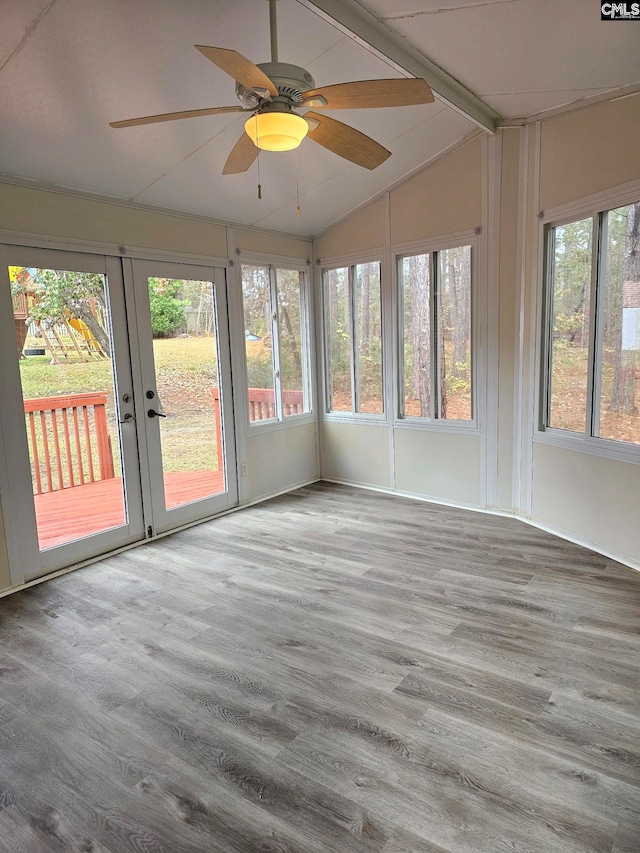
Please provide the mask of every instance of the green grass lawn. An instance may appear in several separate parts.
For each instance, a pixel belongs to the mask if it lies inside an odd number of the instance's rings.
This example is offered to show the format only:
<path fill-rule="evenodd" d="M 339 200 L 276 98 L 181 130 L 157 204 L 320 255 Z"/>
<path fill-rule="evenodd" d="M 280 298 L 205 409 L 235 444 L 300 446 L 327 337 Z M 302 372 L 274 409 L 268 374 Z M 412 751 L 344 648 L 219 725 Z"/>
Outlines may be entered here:
<path fill-rule="evenodd" d="M 216 434 L 211 389 L 218 383 L 214 340 L 208 337 L 181 338 L 160 339 L 154 340 L 154 357 L 156 366 L 158 395 L 168 417 L 161 421 L 163 461 L 165 471 L 189 471 L 208 470 L 217 466 Z M 30 356 L 19 361 L 24 399 L 91 392 L 107 392 L 107 415 L 112 442 L 116 470 L 120 471 L 114 400 L 114 386 L 111 360 L 103 359 L 85 363 L 77 360 L 68 363 L 52 364 L 49 356 Z"/>

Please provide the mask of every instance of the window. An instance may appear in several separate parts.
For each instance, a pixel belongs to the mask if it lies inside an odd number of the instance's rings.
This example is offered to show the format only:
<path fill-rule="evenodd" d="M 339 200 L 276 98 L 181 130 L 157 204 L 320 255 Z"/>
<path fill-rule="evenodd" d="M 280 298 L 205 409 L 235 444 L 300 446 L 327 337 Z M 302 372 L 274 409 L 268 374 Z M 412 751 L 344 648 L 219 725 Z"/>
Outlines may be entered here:
<path fill-rule="evenodd" d="M 640 444 L 640 202 L 603 212 L 565 224 L 549 227 L 547 233 L 547 321 L 546 372 L 543 426 L 597 438 Z"/>
<path fill-rule="evenodd" d="M 381 289 L 380 280 L 380 263 L 376 261 L 327 270 L 324 274 L 324 298 L 326 325 L 327 398 L 329 411 L 368 414 L 383 414 Z"/>
<path fill-rule="evenodd" d="M 398 264 L 399 293 L 401 400 L 400 417 L 463 421 L 472 420 L 471 291 L 471 245 L 467 245 L 432 252 L 401 257 Z"/>
<path fill-rule="evenodd" d="M 262 265 L 243 264 L 241 269 L 243 293 L 249 417 L 250 422 L 281 420 L 310 411 L 308 325 L 306 275 L 303 271 Z"/>

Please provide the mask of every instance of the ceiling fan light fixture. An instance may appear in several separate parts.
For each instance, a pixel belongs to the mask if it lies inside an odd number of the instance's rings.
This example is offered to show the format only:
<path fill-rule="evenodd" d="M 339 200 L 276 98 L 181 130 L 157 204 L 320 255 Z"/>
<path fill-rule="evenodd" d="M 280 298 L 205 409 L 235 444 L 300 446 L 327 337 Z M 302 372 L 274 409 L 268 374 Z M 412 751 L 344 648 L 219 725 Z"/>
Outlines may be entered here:
<path fill-rule="evenodd" d="M 309 127 L 305 119 L 293 112 L 270 111 L 253 115 L 245 122 L 245 130 L 247 134 L 258 148 L 269 151 L 283 151 L 292 150 L 298 147 L 308 133 Z"/>

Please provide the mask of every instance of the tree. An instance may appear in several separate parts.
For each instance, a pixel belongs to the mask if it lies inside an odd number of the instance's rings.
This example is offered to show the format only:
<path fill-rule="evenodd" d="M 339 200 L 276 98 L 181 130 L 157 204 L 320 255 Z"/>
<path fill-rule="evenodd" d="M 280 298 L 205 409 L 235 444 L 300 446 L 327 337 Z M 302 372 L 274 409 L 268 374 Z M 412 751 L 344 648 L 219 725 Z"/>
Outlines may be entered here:
<path fill-rule="evenodd" d="M 273 346 L 272 339 L 270 271 L 268 266 L 242 265 L 242 281 L 245 330 L 255 337 L 246 340 L 246 357 L 248 381 L 249 387 L 274 388 Z"/>
<path fill-rule="evenodd" d="M 607 272 L 606 281 L 604 346 L 613 356 L 613 373 L 610 402 L 610 411 L 636 415 L 635 387 L 636 351 L 622 352 L 622 336 L 625 283 L 640 282 L 640 202 L 632 205 L 610 212 L 607 216 L 608 233 L 607 238 Z"/>
<path fill-rule="evenodd" d="M 277 287 L 278 313 L 281 323 L 279 342 L 280 365 L 283 390 L 302 390 L 303 372 L 301 354 L 301 319 L 300 314 L 302 275 L 298 270 L 279 270 L 277 272 Z"/>
<path fill-rule="evenodd" d="M 30 311 L 31 319 L 37 322 L 62 323 L 72 319 L 82 320 L 87 327 L 105 354 L 110 358 L 111 352 L 110 337 L 107 328 L 107 315 L 104 276 L 97 274 L 58 270 L 40 269 L 32 272 L 30 277 L 19 276 L 13 286 L 13 293 L 24 293 L 34 295 Z"/>
<path fill-rule="evenodd" d="M 149 296 L 151 317 L 152 333 L 154 338 L 170 337 L 174 335 L 185 326 L 186 318 L 184 302 L 177 298 L 183 283 L 177 280 L 164 279 L 150 277 L 149 282 Z"/>
<path fill-rule="evenodd" d="M 418 399 L 420 406 L 420 416 L 430 417 L 431 413 L 431 326 L 429 314 L 429 292 L 430 288 L 429 254 L 412 256 L 404 259 L 410 287 L 405 288 L 405 329 L 409 329 L 412 357 L 410 375 L 412 396 Z M 405 386 L 409 376 L 405 375 Z M 405 346 L 410 342 L 405 339 Z"/>

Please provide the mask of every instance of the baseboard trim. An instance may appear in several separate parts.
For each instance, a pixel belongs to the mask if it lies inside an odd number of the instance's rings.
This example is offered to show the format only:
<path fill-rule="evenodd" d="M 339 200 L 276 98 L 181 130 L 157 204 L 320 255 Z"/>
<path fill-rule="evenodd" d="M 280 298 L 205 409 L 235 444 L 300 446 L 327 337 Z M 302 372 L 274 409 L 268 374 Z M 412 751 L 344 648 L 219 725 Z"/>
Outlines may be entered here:
<path fill-rule="evenodd" d="M 19 585 L 6 588 L 0 592 L 0 599 L 7 596 L 24 590 L 39 584 L 56 578 L 119 554 L 148 543 L 157 541 L 168 536 L 201 524 L 209 522 L 224 516 L 298 489 L 319 482 L 319 477 L 290 486 L 287 488 L 262 497 L 256 498 L 248 502 L 242 503 L 214 515 L 185 524 L 168 531 L 164 531 L 149 539 L 143 539 L 133 542 L 111 551 L 100 554 L 66 567 L 31 579 Z"/>
<path fill-rule="evenodd" d="M 562 529 L 552 527 L 520 514 L 451 502 L 428 496 L 352 481 L 323 477 L 318 477 L 313 479 L 294 484 L 287 488 L 250 500 L 210 517 L 205 518 L 159 534 L 151 540 L 146 539 L 131 543 L 113 551 L 93 557 L 81 562 L 34 579 L 14 587 L 10 587 L 0 591 L 0 599 L 7 596 L 61 576 L 150 542 L 154 542 L 173 534 L 261 503 L 315 483 L 324 482 L 387 494 L 437 505 L 495 516 L 514 519 L 591 551 L 640 573 L 640 563 L 624 555 L 607 550 L 588 540 L 577 537 Z"/>
<path fill-rule="evenodd" d="M 574 535 L 560 528 L 555 528 L 537 521 L 520 513 L 494 509 L 485 508 L 448 501 L 428 496 L 396 490 L 390 488 L 363 484 L 359 482 L 323 477 L 321 481 L 393 495 L 423 502 L 495 516 L 514 519 L 572 543 L 619 563 L 635 571 L 640 572 L 640 563 L 625 555 L 604 549 L 598 544 Z"/>
<path fill-rule="evenodd" d="M 502 513 L 492 511 L 473 505 L 448 501 L 432 496 L 384 487 L 360 482 L 327 477 L 322 477 L 321 481 L 384 493 L 419 501 L 429 503 L 481 513 L 502 515 Z"/>
<path fill-rule="evenodd" d="M 554 528 L 523 515 L 514 515 L 513 517 L 531 526 L 575 544 L 622 564 L 635 571 L 640 572 L 640 562 L 634 560 L 626 555 L 617 553 L 603 548 L 596 543 L 590 541 L 576 536 L 561 528 Z"/>
<path fill-rule="evenodd" d="M 246 508 L 283 495 L 304 487 L 308 486 L 321 481 L 321 477 L 315 477 L 312 479 L 293 484 L 283 489 L 254 498 L 233 509 L 236 510 Z"/>

